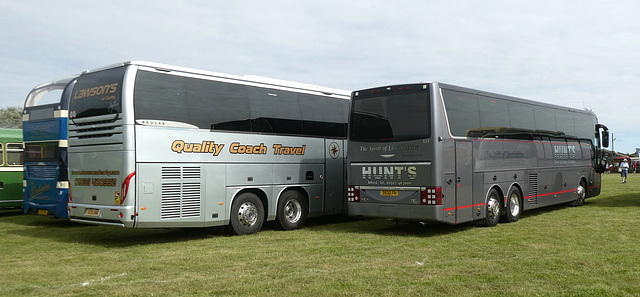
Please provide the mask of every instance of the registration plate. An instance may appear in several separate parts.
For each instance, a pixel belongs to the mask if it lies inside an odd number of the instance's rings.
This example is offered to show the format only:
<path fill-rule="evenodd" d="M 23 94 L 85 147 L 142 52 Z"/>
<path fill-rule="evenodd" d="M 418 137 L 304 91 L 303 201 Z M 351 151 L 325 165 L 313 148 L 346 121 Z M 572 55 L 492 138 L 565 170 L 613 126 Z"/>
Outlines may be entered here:
<path fill-rule="evenodd" d="M 398 191 L 386 190 L 381 190 L 380 193 L 381 196 L 398 196 Z"/>
<path fill-rule="evenodd" d="M 48 215 L 48 210 L 38 209 L 37 213 L 39 214 L 37 215 L 46 215 L 44 216 Z"/>
<path fill-rule="evenodd" d="M 85 211 L 85 215 L 88 216 L 99 216 L 99 209 L 86 209 Z"/>

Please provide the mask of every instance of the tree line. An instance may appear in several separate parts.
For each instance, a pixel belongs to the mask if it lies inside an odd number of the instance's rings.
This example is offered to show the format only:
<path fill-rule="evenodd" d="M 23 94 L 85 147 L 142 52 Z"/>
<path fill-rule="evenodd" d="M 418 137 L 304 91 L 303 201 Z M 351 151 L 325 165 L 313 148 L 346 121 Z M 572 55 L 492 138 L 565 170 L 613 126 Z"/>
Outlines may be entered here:
<path fill-rule="evenodd" d="M 22 129 L 22 119 L 23 107 L 6 107 L 4 108 L 0 108 L 0 128 L 9 128 Z"/>

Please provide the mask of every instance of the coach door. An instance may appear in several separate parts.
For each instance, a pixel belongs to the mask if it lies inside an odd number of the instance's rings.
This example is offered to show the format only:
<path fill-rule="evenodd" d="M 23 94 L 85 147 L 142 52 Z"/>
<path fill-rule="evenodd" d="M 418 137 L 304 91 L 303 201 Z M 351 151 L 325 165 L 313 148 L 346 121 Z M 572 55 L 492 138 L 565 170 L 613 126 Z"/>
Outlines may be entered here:
<path fill-rule="evenodd" d="M 456 224 L 473 220 L 472 213 L 473 213 L 472 192 L 472 169 L 473 163 L 472 142 L 464 141 L 456 141 L 456 173 L 455 177 L 456 187 Z"/>
<path fill-rule="evenodd" d="M 344 144 L 344 140 L 338 139 L 325 139 L 325 163 L 324 190 L 325 195 L 324 214 L 340 214 L 346 211 L 346 193 L 345 164 L 344 159 L 345 153 Z"/>

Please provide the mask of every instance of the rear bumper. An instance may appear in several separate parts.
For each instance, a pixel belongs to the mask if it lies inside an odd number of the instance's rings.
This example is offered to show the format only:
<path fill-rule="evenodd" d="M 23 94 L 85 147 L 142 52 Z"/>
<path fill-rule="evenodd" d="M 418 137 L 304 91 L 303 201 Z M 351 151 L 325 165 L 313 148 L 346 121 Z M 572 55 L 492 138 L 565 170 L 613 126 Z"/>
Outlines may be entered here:
<path fill-rule="evenodd" d="M 69 218 L 72 222 L 85 223 L 83 224 L 106 225 L 133 228 L 135 221 L 135 212 L 133 206 L 110 206 L 87 204 L 73 203 L 69 203 L 69 210 L 70 208 Z"/>
<path fill-rule="evenodd" d="M 348 205 L 349 216 L 361 217 L 382 218 L 415 221 L 445 222 L 444 217 L 444 212 L 441 206 L 417 205 L 391 204 L 374 203 L 350 202 Z"/>
<path fill-rule="evenodd" d="M 48 203 L 44 204 L 24 201 L 22 206 L 25 214 L 36 214 L 37 216 L 39 210 L 47 210 L 47 215 L 52 216 L 59 218 L 68 218 L 67 204 L 66 200 L 60 203 Z"/>

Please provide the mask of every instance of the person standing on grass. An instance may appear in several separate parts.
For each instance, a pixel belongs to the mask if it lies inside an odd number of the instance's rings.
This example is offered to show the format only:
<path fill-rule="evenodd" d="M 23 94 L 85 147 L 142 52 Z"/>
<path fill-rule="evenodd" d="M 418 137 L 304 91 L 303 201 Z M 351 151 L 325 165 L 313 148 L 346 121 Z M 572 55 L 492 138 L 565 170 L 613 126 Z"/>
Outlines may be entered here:
<path fill-rule="evenodd" d="M 622 163 L 620 165 L 620 170 L 623 184 L 624 183 L 626 183 L 628 174 L 629 164 L 627 163 L 627 159 L 624 159 Z"/>

